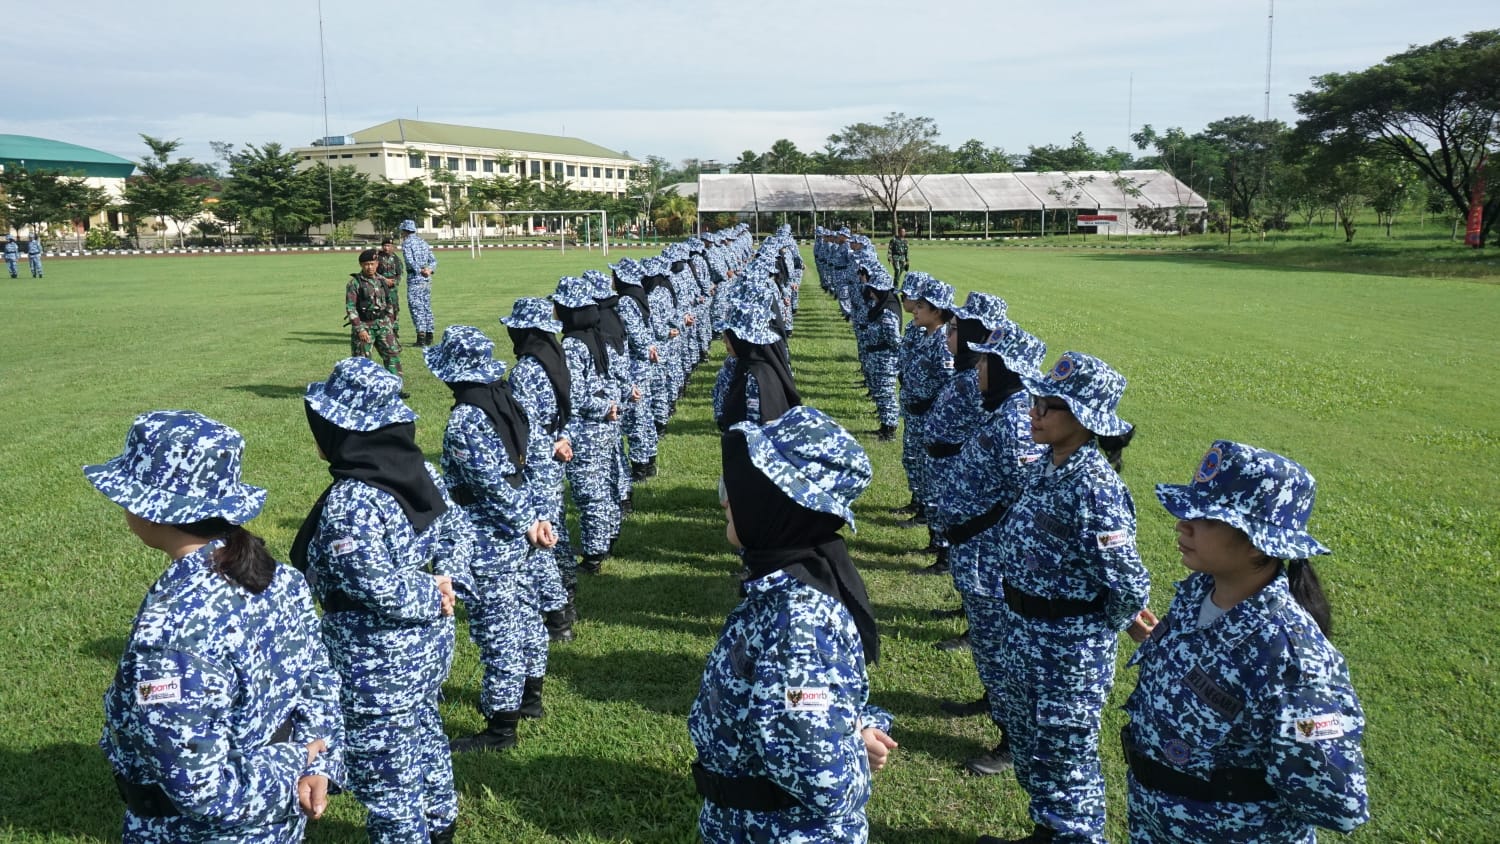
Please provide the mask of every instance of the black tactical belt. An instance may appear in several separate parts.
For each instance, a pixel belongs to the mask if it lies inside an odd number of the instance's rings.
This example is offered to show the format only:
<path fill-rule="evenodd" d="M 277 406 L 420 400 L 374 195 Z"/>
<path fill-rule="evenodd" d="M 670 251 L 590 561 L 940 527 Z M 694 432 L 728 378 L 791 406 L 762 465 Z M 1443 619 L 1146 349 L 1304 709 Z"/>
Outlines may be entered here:
<path fill-rule="evenodd" d="M 766 812 L 779 811 L 802 806 L 799 802 L 780 786 L 766 777 L 727 777 L 709 770 L 696 761 L 692 765 L 692 774 L 698 794 L 718 806 L 731 809 Z"/>
<path fill-rule="evenodd" d="M 179 816 L 183 813 L 171 800 L 159 784 L 138 784 L 130 781 L 122 774 L 115 772 L 114 779 L 118 790 L 130 813 L 141 818 L 162 818 Z M 268 741 L 267 745 L 281 743 L 290 740 L 293 729 L 293 718 L 289 716 Z"/>
<path fill-rule="evenodd" d="M 946 443 L 937 443 L 933 444 L 929 444 L 926 448 L 928 455 L 935 458 L 943 458 L 956 456 L 961 452 L 962 444 Z"/>
<path fill-rule="evenodd" d="M 1264 769 L 1223 768 L 1213 771 L 1209 779 L 1205 780 L 1170 767 L 1141 754 L 1136 748 L 1128 725 L 1120 732 L 1125 758 L 1135 779 L 1143 786 L 1161 792 L 1202 802 L 1229 802 L 1238 803 L 1270 801 L 1277 798 L 1276 792 L 1266 780 L 1267 773 Z"/>
<path fill-rule="evenodd" d="M 998 523 L 1009 509 L 1009 504 L 998 502 L 989 509 L 983 513 L 971 519 L 948 528 L 945 532 L 946 537 L 952 545 L 961 545 Z"/>
<path fill-rule="evenodd" d="M 936 395 L 932 397 L 924 400 L 915 400 L 904 402 L 904 408 L 909 414 L 916 415 L 924 415 L 930 410 L 936 399 Z"/>
<path fill-rule="evenodd" d="M 1023 617 L 1039 620 L 1055 620 L 1086 615 L 1103 610 L 1105 599 L 1102 595 L 1091 600 L 1042 597 L 1021 591 L 1006 583 L 1003 586 L 1005 602 L 1010 609 Z"/>

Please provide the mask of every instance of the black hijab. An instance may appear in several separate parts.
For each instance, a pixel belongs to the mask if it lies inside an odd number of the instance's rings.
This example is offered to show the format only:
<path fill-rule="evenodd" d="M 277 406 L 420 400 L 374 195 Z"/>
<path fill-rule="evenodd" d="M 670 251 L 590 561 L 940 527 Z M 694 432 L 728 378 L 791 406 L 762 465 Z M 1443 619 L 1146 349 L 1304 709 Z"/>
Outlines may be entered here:
<path fill-rule="evenodd" d="M 617 308 L 620 296 L 617 294 L 597 301 L 599 317 L 598 333 L 603 337 L 606 343 L 618 353 L 624 353 L 626 340 L 625 328 L 618 312 Z"/>
<path fill-rule="evenodd" d="M 483 411 L 503 443 L 508 458 L 518 471 L 507 478 L 507 482 L 518 489 L 524 481 L 520 469 L 524 468 L 530 431 L 529 420 L 523 407 L 516 401 L 508 384 L 502 378 L 487 384 L 475 382 L 454 382 L 447 384 L 454 395 L 455 407 L 461 404 L 471 405 Z"/>
<path fill-rule="evenodd" d="M 902 309 L 894 289 L 879 289 L 867 286 L 867 290 L 871 290 L 874 295 L 866 299 L 873 303 L 867 314 L 867 321 L 873 325 L 881 319 L 881 311 L 888 310 L 896 316 L 897 325 L 899 330 L 902 320 Z"/>
<path fill-rule="evenodd" d="M 736 357 L 718 422 L 721 431 L 726 431 L 733 425 L 747 420 L 748 412 L 746 390 L 749 374 L 754 373 L 760 391 L 760 424 L 765 424 L 779 417 L 789 409 L 802 403 L 786 359 L 776 345 L 756 345 L 742 340 L 730 329 L 724 333 Z"/>
<path fill-rule="evenodd" d="M 1007 367 L 1002 356 L 992 353 L 984 355 L 987 360 L 985 378 L 987 387 L 982 392 L 982 404 L 986 411 L 994 411 L 1007 399 L 1023 388 L 1020 376 Z"/>
<path fill-rule="evenodd" d="M 609 372 L 609 360 L 603 337 L 598 330 L 600 320 L 599 307 L 595 304 L 574 308 L 567 307 L 560 304 L 556 306 L 559 320 L 563 323 L 563 337 L 571 337 L 580 341 L 590 350 L 596 373 L 607 376 Z"/>
<path fill-rule="evenodd" d="M 649 324 L 650 314 L 650 309 L 647 290 L 641 285 L 635 284 L 628 284 L 620 280 L 617 273 L 614 277 L 614 289 L 622 296 L 630 298 L 636 302 L 643 319 Z"/>
<path fill-rule="evenodd" d="M 522 357 L 531 356 L 542 367 L 552 385 L 558 409 L 557 417 L 547 428 L 549 434 L 555 437 L 562 431 L 571 415 L 571 375 L 567 369 L 560 343 L 554 335 L 539 328 L 507 328 L 518 363 Z"/>
<path fill-rule="evenodd" d="M 957 325 L 957 331 L 958 337 L 957 350 L 954 354 L 953 360 L 955 372 L 977 368 L 980 353 L 970 350 L 968 342 L 980 343 L 986 341 L 990 333 L 980 320 L 959 318 Z"/>
<path fill-rule="evenodd" d="M 339 480 L 347 478 L 357 480 L 387 492 L 395 498 L 415 532 L 419 534 L 447 510 L 447 503 L 428 472 L 423 454 L 415 443 L 415 423 L 397 423 L 366 432 L 346 430 L 325 419 L 305 402 L 304 408 L 313 437 L 328 461 L 328 470 L 334 480 L 315 503 L 298 532 L 291 550 L 292 563 L 304 571 L 308 564 L 308 549 L 318 527 L 329 493 Z"/>
<path fill-rule="evenodd" d="M 652 292 L 659 287 L 665 287 L 669 292 L 672 298 L 673 304 L 673 308 L 676 309 L 678 304 L 678 298 L 675 286 L 669 283 L 669 277 L 665 275 L 645 275 L 642 280 L 643 286 L 648 293 Z"/>
<path fill-rule="evenodd" d="M 859 632 L 867 664 L 875 664 L 879 657 L 878 631 L 863 579 L 850 558 L 844 541 L 838 534 L 844 523 L 839 516 L 813 511 L 794 502 L 751 462 L 746 438 L 742 432 L 732 432 L 721 439 L 723 473 L 736 533 L 743 546 L 748 581 L 779 571 L 838 600 L 851 615 Z"/>

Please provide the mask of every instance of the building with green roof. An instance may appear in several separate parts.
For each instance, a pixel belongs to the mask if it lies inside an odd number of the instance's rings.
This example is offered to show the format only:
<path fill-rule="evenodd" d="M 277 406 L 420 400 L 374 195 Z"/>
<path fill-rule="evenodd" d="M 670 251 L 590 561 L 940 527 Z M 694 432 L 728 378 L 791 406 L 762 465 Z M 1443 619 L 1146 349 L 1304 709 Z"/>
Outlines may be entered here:
<path fill-rule="evenodd" d="M 623 196 L 639 162 L 620 152 L 577 138 L 404 119 L 395 119 L 346 135 L 323 138 L 293 150 L 305 167 L 322 161 L 331 167 L 352 167 L 355 171 L 401 183 L 420 177 L 429 182 L 434 200 L 445 201 L 444 187 L 434 183 L 429 174 L 443 169 L 458 175 L 456 190 L 464 191 L 463 183 L 472 179 L 506 177 L 530 179 L 539 182 L 552 175 L 563 178 L 572 190 L 595 192 L 615 197 Z M 428 232 L 441 227 L 436 217 L 417 221 L 420 228 Z"/>
<path fill-rule="evenodd" d="M 32 172 L 53 172 L 65 176 L 82 178 L 89 186 L 101 188 L 115 201 L 122 196 L 126 180 L 135 170 L 134 162 L 102 151 L 62 141 L 23 135 L 0 134 L 0 171 L 18 166 Z M 105 225 L 114 230 L 121 226 L 120 211 L 106 209 L 87 221 L 75 221 L 77 233 L 96 225 Z"/>

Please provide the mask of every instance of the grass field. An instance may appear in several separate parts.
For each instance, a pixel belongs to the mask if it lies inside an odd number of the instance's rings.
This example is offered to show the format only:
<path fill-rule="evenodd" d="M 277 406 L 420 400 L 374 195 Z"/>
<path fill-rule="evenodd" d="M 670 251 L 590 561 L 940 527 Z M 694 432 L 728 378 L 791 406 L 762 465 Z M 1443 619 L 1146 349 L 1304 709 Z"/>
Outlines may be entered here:
<path fill-rule="evenodd" d="M 1366 710 L 1372 821 L 1351 842 L 1483 841 L 1500 837 L 1500 674 L 1493 657 L 1500 634 L 1500 329 L 1500 272 L 1467 271 L 1468 280 L 1327 271 L 1328 262 L 1126 251 L 915 245 L 912 264 L 956 285 L 1004 295 L 1014 318 L 1049 344 L 1049 361 L 1068 348 L 1098 354 L 1131 379 L 1120 412 L 1140 428 L 1123 472 L 1140 508 L 1140 550 L 1153 576 L 1152 608 L 1164 612 L 1180 575 L 1169 519 L 1150 491 L 1156 481 L 1186 482 L 1210 440 L 1226 436 L 1280 451 L 1308 465 L 1321 481 L 1313 532 L 1337 553 L 1318 562 L 1335 610 L 1334 640 L 1347 656 Z M 252 525 L 283 559 L 298 524 L 327 481 L 299 407 L 302 389 L 348 351 L 340 303 L 350 255 L 49 260 L 46 280 L 5 287 L 13 328 L 0 347 L 0 596 L 0 842 L 116 840 L 123 810 L 98 749 L 101 701 L 140 599 L 165 562 L 127 533 L 119 509 L 91 490 L 78 466 L 116 455 L 132 416 L 151 407 L 192 407 L 235 426 L 248 437 L 247 480 L 271 488 L 269 505 Z M 717 432 L 705 408 L 713 366 L 701 367 L 663 445 L 661 476 L 642 488 L 607 573 L 582 582 L 579 640 L 553 650 L 545 721 L 526 723 L 514 752 L 457 758 L 462 842 L 594 841 L 693 842 L 696 811 L 685 719 L 705 657 L 737 592 L 716 498 Z M 994 742 L 985 720 L 941 718 L 937 702 L 980 692 L 968 655 L 936 653 L 930 644 L 958 632 L 959 622 L 930 620 L 928 610 L 954 604 L 949 584 L 915 576 L 925 535 L 897 529 L 885 510 L 906 501 L 897 445 L 866 438 L 877 480 L 857 506 L 860 528 L 850 547 L 865 573 L 883 630 L 883 662 L 872 670 L 873 700 L 894 712 L 900 751 L 878 780 L 869 812 L 877 842 L 949 842 L 1026 831 L 1024 797 L 1012 779 L 962 776 L 956 764 Z M 433 290 L 438 324 L 475 323 L 508 348 L 496 319 L 517 295 L 549 292 L 557 277 L 602 264 L 597 253 L 510 252 L 471 259 L 448 252 Z M 874 428 L 846 327 L 810 275 L 792 348 L 803 396 L 859 432 Z M 435 460 L 451 398 L 412 353 L 406 358 L 421 444 Z M 1124 840 L 1123 767 L 1115 740 L 1134 672 L 1122 670 L 1104 724 L 1112 840 Z M 443 708 L 450 734 L 477 729 L 475 649 L 462 637 Z M 310 841 L 363 841 L 361 808 L 347 795 L 309 832 Z"/>

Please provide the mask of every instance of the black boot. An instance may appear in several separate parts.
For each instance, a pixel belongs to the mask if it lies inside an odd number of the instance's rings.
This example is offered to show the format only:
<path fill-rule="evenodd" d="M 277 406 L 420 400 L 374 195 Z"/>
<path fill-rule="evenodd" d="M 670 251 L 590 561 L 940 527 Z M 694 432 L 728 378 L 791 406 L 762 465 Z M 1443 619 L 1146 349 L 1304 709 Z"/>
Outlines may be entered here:
<path fill-rule="evenodd" d="M 430 844 L 453 844 L 457 826 L 456 821 L 442 830 L 429 832 L 429 840 Z"/>
<path fill-rule="evenodd" d="M 970 630 L 965 630 L 963 633 L 956 637 L 938 642 L 934 646 L 936 649 L 949 652 L 969 650 L 971 646 Z"/>
<path fill-rule="evenodd" d="M 947 574 L 952 570 L 948 560 L 948 547 L 943 547 L 938 550 L 937 557 L 934 563 L 914 573 L 921 575 L 940 575 Z"/>
<path fill-rule="evenodd" d="M 639 463 L 632 461 L 630 465 L 630 477 L 633 483 L 643 483 L 651 476 L 649 463 Z"/>
<path fill-rule="evenodd" d="M 910 515 L 915 513 L 918 509 L 920 505 L 913 498 L 904 505 L 896 508 L 892 508 L 886 512 L 892 515 Z"/>
<path fill-rule="evenodd" d="M 609 554 L 596 554 L 594 555 L 585 555 L 580 561 L 578 565 L 578 570 L 583 573 L 594 575 L 600 574 L 602 569 L 602 565 Z"/>
<path fill-rule="evenodd" d="M 633 512 L 633 496 L 628 496 L 620 501 L 620 506 L 622 517 L 630 516 Z"/>
<path fill-rule="evenodd" d="M 653 456 L 648 460 L 647 467 L 647 473 L 646 477 L 651 478 L 656 477 L 658 473 L 657 460 L 657 456 Z"/>
<path fill-rule="evenodd" d="M 567 642 L 576 639 L 572 629 L 573 621 L 570 604 L 560 609 L 544 613 L 544 623 L 550 642 Z"/>
<path fill-rule="evenodd" d="M 925 507 L 921 504 L 916 504 L 910 518 L 896 523 L 896 527 L 905 529 L 914 528 L 928 524 L 928 519 L 925 511 Z M 931 531 L 929 528 L 929 534 L 931 537 Z"/>
<path fill-rule="evenodd" d="M 998 837 L 985 835 L 978 838 L 978 844 L 1048 844 L 1054 840 L 1054 831 L 1047 827 L 1037 825 L 1030 834 L 1024 837 L 1011 839 L 1003 839 Z"/>
<path fill-rule="evenodd" d="M 965 609 L 961 606 L 953 609 L 935 609 L 930 612 L 930 616 L 934 619 L 960 618 L 965 616 Z"/>
<path fill-rule="evenodd" d="M 889 442 L 896 440 L 897 426 L 893 425 L 882 425 L 877 432 L 877 440 L 883 442 Z"/>
<path fill-rule="evenodd" d="M 458 753 L 477 751 L 497 751 L 509 749 L 517 744 L 517 726 L 521 716 L 518 711 L 498 713 L 488 717 L 486 729 L 472 736 L 456 739 L 450 742 L 451 752 Z"/>
<path fill-rule="evenodd" d="M 990 699 L 987 691 L 981 698 L 974 701 L 966 702 L 945 700 L 939 704 L 939 708 L 947 715 L 953 717 L 971 717 L 988 713 L 990 709 Z"/>
<path fill-rule="evenodd" d="M 546 715 L 542 700 L 544 677 L 528 677 L 525 682 L 519 713 L 522 718 L 541 719 Z"/>

